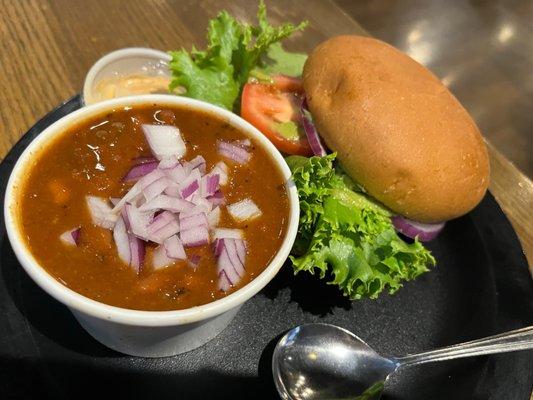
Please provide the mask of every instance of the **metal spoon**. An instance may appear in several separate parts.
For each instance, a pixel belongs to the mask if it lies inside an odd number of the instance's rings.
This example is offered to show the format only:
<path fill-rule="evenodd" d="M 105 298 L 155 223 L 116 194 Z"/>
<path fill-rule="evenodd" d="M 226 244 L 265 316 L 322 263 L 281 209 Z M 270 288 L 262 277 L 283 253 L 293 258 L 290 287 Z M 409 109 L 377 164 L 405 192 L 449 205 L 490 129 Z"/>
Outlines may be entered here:
<path fill-rule="evenodd" d="M 376 352 L 362 340 L 349 331 L 333 325 L 318 323 L 299 326 L 291 330 L 280 339 L 274 351 L 272 364 L 274 380 L 280 396 L 285 400 L 338 399 L 378 399 L 388 376 L 403 367 L 430 362 L 497 353 L 529 349 L 533 349 L 533 326 L 431 351 L 397 358 L 385 358 Z"/>

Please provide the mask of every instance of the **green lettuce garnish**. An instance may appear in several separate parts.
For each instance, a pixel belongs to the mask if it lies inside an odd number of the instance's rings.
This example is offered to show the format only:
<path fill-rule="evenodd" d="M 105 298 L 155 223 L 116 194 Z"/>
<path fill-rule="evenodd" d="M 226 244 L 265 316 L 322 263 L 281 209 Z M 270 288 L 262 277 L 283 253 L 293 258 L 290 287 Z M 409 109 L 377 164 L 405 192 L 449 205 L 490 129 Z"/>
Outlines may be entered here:
<path fill-rule="evenodd" d="M 295 25 L 288 23 L 275 27 L 268 23 L 265 4 L 261 1 L 257 16 L 259 24 L 254 26 L 238 21 L 226 11 L 220 12 L 217 17 L 209 22 L 207 38 L 208 44 L 206 50 L 200 51 L 194 48 L 189 52 L 182 50 L 170 52 L 172 58 L 170 65 L 173 78 L 169 88 L 172 92 L 178 86 L 184 87 L 186 91 L 185 95 L 221 106 L 227 109 L 233 109 L 239 96 L 242 87 L 246 82 L 251 72 L 260 62 L 262 56 L 267 53 L 271 46 L 306 26 L 306 22 Z"/>
<path fill-rule="evenodd" d="M 281 74 L 294 77 L 298 77 L 302 75 L 303 67 L 307 58 L 307 55 L 302 53 L 289 52 L 285 50 L 279 42 L 271 45 L 265 54 L 261 58 L 260 62 L 257 68 L 252 71 L 253 75 L 260 73 L 267 75 Z"/>
<path fill-rule="evenodd" d="M 385 290 L 392 294 L 402 287 L 402 282 L 412 280 L 428 270 L 428 266 L 435 265 L 435 259 L 427 249 L 417 240 L 410 244 L 403 241 L 396 233 L 390 219 L 390 211 L 361 192 L 356 191 L 358 186 L 347 179 L 339 168 L 334 168 L 335 153 L 324 157 L 310 157 L 291 156 L 286 159 L 293 174 L 293 179 L 298 190 L 301 211 L 299 229 L 291 258 L 295 272 L 306 271 L 314 274 L 317 269 L 321 279 L 327 274 L 332 276 L 331 284 L 338 285 L 344 295 L 351 299 L 376 298 Z"/>

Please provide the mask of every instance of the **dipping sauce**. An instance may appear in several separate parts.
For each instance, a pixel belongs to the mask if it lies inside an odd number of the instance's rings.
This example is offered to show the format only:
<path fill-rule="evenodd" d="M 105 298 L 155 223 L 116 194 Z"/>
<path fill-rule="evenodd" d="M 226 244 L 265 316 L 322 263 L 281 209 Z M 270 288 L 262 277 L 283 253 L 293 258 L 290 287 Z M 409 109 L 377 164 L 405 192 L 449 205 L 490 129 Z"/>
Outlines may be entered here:
<path fill-rule="evenodd" d="M 146 94 L 168 94 L 171 77 L 164 75 L 154 75 L 154 76 L 139 74 L 131 74 L 124 76 L 120 75 L 100 80 L 92 90 L 92 97 L 86 100 L 87 104 L 92 104 L 101 101 L 126 96 Z"/>
<path fill-rule="evenodd" d="M 28 247 L 41 266 L 60 282 L 78 293 L 104 303 L 125 308 L 143 310 L 177 310 L 205 304 L 223 297 L 245 285 L 262 272 L 280 248 L 285 235 L 289 216 L 289 206 L 285 180 L 271 156 L 251 138 L 215 115 L 183 107 L 150 105 L 117 110 L 79 123 L 47 146 L 28 169 L 26 180 L 22 183 L 19 216 L 23 233 Z M 124 259 L 124 247 L 120 253 L 116 222 L 105 228 L 88 204 L 88 195 L 101 200 L 118 220 L 126 221 L 128 238 L 144 248 L 139 265 L 135 265 L 133 253 L 129 247 L 130 258 Z M 147 142 L 147 130 L 154 132 L 153 126 L 162 127 L 166 130 L 178 128 L 186 150 L 178 162 L 170 157 L 154 160 L 153 145 Z M 150 217 L 141 224 L 141 233 L 135 231 L 135 220 L 126 210 L 126 206 L 116 210 L 120 198 L 136 211 L 143 210 L 150 201 L 160 200 L 162 195 L 180 200 L 186 209 L 169 211 L 165 208 L 153 208 L 143 214 Z M 162 216 L 174 218 L 179 230 L 171 232 L 172 240 L 150 229 Z M 160 180 L 168 183 L 161 193 L 142 185 L 149 174 L 165 174 Z M 177 240 L 183 245 L 185 255 L 181 258 L 169 258 L 164 246 Z M 155 163 L 150 173 L 131 179 L 132 168 L 148 162 Z M 202 183 L 220 169 L 221 164 L 227 167 L 226 183 L 220 175 L 210 189 Z M 220 270 L 228 267 L 228 256 L 230 265 L 242 264 L 244 269 L 229 272 L 230 285 Z M 227 153 L 227 146 L 239 146 L 236 152 L 247 160 L 234 161 Z M 187 172 L 184 179 L 168 171 L 183 167 Z M 65 241 L 65 233 L 76 231 L 76 241 Z M 199 187 L 192 192 L 196 184 L 189 185 L 196 168 Z M 206 242 L 190 232 L 208 232 Z M 135 191 L 132 187 L 143 187 L 134 198 L 128 198 Z M 213 220 L 211 212 L 219 208 L 219 216 Z M 232 236 L 239 231 L 239 238 Z M 198 164 L 202 156 L 205 162 Z"/>

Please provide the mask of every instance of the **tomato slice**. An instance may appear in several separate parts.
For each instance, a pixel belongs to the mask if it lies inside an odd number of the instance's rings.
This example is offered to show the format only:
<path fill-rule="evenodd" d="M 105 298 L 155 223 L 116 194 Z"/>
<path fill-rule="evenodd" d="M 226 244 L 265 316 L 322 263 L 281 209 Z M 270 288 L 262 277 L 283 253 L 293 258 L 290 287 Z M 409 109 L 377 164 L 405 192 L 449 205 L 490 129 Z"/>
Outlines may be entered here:
<path fill-rule="evenodd" d="M 311 156 L 313 153 L 306 137 L 301 120 L 300 108 L 304 92 L 301 79 L 278 75 L 272 78 L 273 83 L 248 83 L 243 87 L 241 106 L 241 116 L 262 132 L 278 149 L 284 153 Z"/>

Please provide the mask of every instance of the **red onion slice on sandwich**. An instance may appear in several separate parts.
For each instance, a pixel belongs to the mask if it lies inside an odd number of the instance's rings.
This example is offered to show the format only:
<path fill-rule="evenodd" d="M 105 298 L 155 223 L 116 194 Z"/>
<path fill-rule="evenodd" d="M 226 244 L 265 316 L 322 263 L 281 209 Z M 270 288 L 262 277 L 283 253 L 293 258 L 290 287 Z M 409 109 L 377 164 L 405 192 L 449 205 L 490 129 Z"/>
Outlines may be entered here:
<path fill-rule="evenodd" d="M 326 149 L 322 142 L 320 137 L 313 122 L 312 117 L 308 109 L 307 102 L 304 98 L 300 109 L 304 130 L 311 148 L 315 156 L 324 156 L 327 154 Z"/>
<path fill-rule="evenodd" d="M 401 216 L 393 216 L 391 219 L 394 226 L 397 231 L 408 237 L 413 239 L 416 238 L 422 242 L 432 241 L 440 232 L 444 228 L 445 222 L 433 224 L 422 223 L 410 220 Z"/>

